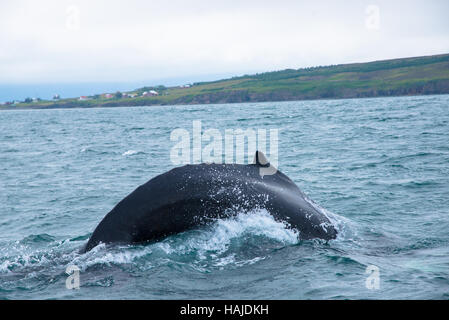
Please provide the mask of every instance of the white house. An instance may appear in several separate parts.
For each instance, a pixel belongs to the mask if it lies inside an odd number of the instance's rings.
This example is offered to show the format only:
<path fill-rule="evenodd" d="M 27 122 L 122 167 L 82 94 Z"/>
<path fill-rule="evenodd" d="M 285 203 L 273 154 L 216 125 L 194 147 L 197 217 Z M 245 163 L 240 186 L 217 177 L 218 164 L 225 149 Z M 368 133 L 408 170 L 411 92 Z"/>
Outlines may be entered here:
<path fill-rule="evenodd" d="M 158 94 L 158 92 L 153 90 L 149 90 L 151 91 L 146 92 L 148 91 L 143 92 L 142 95 L 142 96 L 146 97 L 151 96 L 157 96 Z"/>

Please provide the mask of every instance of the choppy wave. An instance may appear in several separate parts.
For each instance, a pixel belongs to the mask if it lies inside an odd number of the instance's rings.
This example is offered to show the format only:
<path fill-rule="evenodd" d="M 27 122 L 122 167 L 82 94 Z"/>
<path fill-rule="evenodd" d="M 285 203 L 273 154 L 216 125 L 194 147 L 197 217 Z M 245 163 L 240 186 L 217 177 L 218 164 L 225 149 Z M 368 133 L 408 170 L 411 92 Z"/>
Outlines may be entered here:
<path fill-rule="evenodd" d="M 447 107 L 449 96 L 426 97 L 223 105 L 137 108 L 46 110 L 1 113 L 0 158 L 0 299 L 116 298 L 121 299 L 233 298 L 238 299 L 274 298 L 279 299 L 408 299 L 445 299 L 449 296 L 448 255 L 449 202 L 448 145 L 449 136 Z M 279 168 L 313 198 L 312 204 L 324 213 L 337 228 L 338 238 L 331 241 L 299 241 L 297 233 L 261 210 L 219 221 L 206 227 L 169 237 L 160 242 L 133 246 L 99 246 L 84 255 L 78 252 L 102 217 L 120 200 L 145 181 L 173 167 L 170 161 L 170 132 L 177 127 L 191 131 L 192 121 L 201 119 L 204 129 L 279 128 Z M 81 290 L 71 291 L 65 288 L 66 267 L 77 265 L 81 271 Z M 381 290 L 373 291 L 365 288 L 366 268 L 372 264 L 380 268 Z"/>
<path fill-rule="evenodd" d="M 142 263 L 141 258 L 148 257 L 147 262 L 151 265 L 153 257 L 161 257 L 172 260 L 175 262 L 188 256 L 193 264 L 206 260 L 211 265 L 221 266 L 234 263 L 238 265 L 256 262 L 264 257 L 253 257 L 247 261 L 237 255 L 249 243 L 256 247 L 268 243 L 272 246 L 277 247 L 297 244 L 299 240 L 299 232 L 293 229 L 289 229 L 285 223 L 275 221 L 273 217 L 264 209 L 260 209 L 247 213 L 241 213 L 232 218 L 219 220 L 210 226 L 170 237 L 160 242 L 146 245 L 130 246 L 112 246 L 99 245 L 89 252 L 84 254 L 78 254 L 79 245 L 84 241 L 73 241 L 69 239 L 56 242 L 54 237 L 45 234 L 27 237 L 1 250 L 0 263 L 0 273 L 20 273 L 52 267 L 73 264 L 84 270 L 95 265 L 116 265 Z M 44 250 L 33 250 L 35 243 L 47 242 L 50 246 Z"/>
<path fill-rule="evenodd" d="M 99 280 L 94 277 L 85 283 L 84 286 L 110 286 L 114 284 L 114 275 L 120 270 L 130 275 L 137 273 L 163 269 L 171 269 L 204 274 L 226 269 L 230 270 L 247 266 L 266 260 L 277 250 L 300 243 L 298 231 L 291 229 L 284 223 L 276 221 L 265 209 L 259 209 L 249 212 L 243 212 L 231 218 L 219 220 L 208 226 L 169 237 L 159 242 L 142 245 L 99 245 L 85 254 L 80 254 L 79 250 L 85 242 L 84 236 L 71 239 L 59 239 L 48 234 L 32 235 L 14 243 L 2 244 L 0 252 L 0 293 L 18 289 L 26 281 L 28 291 L 32 291 L 44 283 L 50 284 L 54 281 L 59 282 L 59 291 L 64 288 L 63 280 L 67 277 L 66 270 L 69 265 L 77 266 L 85 277 L 89 278 L 100 270 L 110 276 Z"/>

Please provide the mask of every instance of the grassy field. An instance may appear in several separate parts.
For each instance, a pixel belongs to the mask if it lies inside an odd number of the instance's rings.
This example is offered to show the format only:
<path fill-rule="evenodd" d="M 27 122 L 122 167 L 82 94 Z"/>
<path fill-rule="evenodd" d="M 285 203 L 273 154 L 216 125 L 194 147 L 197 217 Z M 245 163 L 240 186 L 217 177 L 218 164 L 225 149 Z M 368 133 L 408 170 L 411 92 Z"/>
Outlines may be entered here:
<path fill-rule="evenodd" d="M 294 70 L 292 69 L 238 77 L 218 81 L 195 83 L 190 88 L 172 87 L 140 88 L 128 93 L 136 93 L 140 95 L 144 91 L 153 89 L 159 91 L 159 96 L 128 98 L 117 98 L 107 99 L 96 96 L 85 102 L 75 98 L 55 101 L 43 101 L 28 103 L 20 103 L 8 106 L 0 106 L 4 109 L 31 108 L 107 107 L 118 106 L 139 106 L 185 104 L 199 104 L 276 101 L 371 97 L 438 94 L 449 94 L 449 54 L 441 55 L 390 60 L 310 68 Z"/>

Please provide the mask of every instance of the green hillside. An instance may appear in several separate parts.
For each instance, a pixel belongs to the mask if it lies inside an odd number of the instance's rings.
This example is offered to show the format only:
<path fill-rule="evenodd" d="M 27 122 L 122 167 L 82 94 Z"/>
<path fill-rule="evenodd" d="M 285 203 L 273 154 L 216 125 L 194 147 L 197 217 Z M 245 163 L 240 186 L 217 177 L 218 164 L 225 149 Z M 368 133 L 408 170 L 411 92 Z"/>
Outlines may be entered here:
<path fill-rule="evenodd" d="M 64 99 L 57 101 L 42 101 L 27 103 L 19 103 L 12 106 L 0 106 L 0 108 L 44 108 L 69 107 L 136 106 L 180 104 L 226 103 L 299 100 L 372 97 L 412 95 L 444 94 L 449 93 L 449 54 L 432 56 L 409 58 L 371 62 L 308 68 L 295 70 L 291 69 L 252 75 L 247 75 L 218 81 L 195 83 L 188 88 L 176 87 L 167 88 L 162 86 L 137 89 L 128 93 L 134 93 L 139 96 L 132 98 L 124 98 L 117 95 L 108 99 L 98 95 L 92 97 L 85 102 L 78 99 Z M 147 97 L 140 96 L 144 90 L 156 90 L 160 95 Z"/>

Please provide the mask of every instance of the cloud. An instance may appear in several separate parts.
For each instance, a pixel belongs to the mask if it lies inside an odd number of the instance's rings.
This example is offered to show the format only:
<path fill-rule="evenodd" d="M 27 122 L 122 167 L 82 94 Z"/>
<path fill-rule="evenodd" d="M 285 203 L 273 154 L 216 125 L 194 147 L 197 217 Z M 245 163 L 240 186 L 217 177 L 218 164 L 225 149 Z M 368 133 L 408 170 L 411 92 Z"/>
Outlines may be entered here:
<path fill-rule="evenodd" d="M 192 75 L 197 76 L 213 74 L 240 74 L 252 72 L 409 56 L 449 52 L 449 24 L 445 16 L 449 8 L 446 0 L 422 1 L 319 1 L 266 1 L 163 1 L 39 1 L 10 0 L 0 2 L 0 83 L 46 82 L 140 81 Z M 367 6 L 373 4 L 380 9 L 379 29 L 372 30 L 366 27 Z"/>

